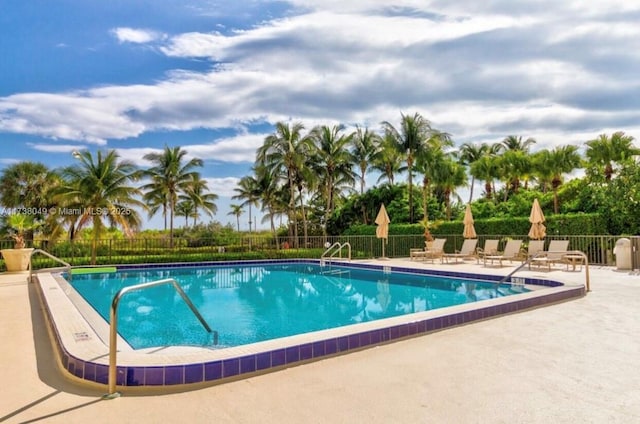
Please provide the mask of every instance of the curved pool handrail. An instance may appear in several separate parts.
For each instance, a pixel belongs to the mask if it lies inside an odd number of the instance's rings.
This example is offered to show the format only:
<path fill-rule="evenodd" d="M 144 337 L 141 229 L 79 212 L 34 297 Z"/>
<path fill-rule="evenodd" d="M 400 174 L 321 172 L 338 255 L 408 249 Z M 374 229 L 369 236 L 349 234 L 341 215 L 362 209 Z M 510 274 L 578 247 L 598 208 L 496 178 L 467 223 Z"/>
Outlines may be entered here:
<path fill-rule="evenodd" d="M 551 251 L 543 251 L 539 252 L 528 258 L 520 265 L 507 275 L 500 280 L 497 284 L 501 284 L 507 281 L 514 274 L 525 266 L 529 264 L 532 260 L 538 257 L 542 257 L 549 253 L 556 253 L 566 255 L 577 255 L 581 256 L 585 266 L 585 277 L 586 279 L 585 284 L 586 292 L 590 292 L 590 284 L 589 265 L 588 256 L 584 252 L 577 250 L 573 250 L 571 251 L 561 251 L 557 252 Z"/>
<path fill-rule="evenodd" d="M 132 291 L 140 290 L 166 284 L 171 284 L 180 295 L 187 305 L 198 319 L 208 333 L 214 333 L 214 343 L 217 343 L 217 332 L 212 330 L 194 305 L 175 279 L 169 278 L 125 287 L 119 290 L 113 298 L 110 311 L 109 359 L 108 387 L 109 393 L 103 396 L 103 399 L 111 399 L 121 396 L 116 390 L 117 370 L 117 315 L 119 302 L 124 295 Z"/>
<path fill-rule="evenodd" d="M 71 265 L 59 258 L 41 249 L 35 249 L 30 253 L 29 260 L 29 282 L 32 282 L 33 270 L 32 258 L 35 253 L 40 253 L 54 260 L 63 265 L 66 270 L 69 277 L 71 280 Z M 47 269 L 53 269 L 51 268 L 44 268 Z"/>

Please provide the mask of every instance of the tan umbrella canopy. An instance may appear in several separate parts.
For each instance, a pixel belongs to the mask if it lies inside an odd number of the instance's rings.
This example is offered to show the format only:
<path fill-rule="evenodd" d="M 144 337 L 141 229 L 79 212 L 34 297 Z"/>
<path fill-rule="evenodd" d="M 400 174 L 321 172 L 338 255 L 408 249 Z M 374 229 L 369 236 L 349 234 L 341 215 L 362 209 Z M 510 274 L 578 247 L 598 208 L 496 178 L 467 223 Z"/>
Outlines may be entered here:
<path fill-rule="evenodd" d="M 474 222 L 470 205 L 467 204 L 463 221 L 464 224 L 463 237 L 468 239 L 472 239 L 477 237 L 477 235 L 474 226 Z"/>
<path fill-rule="evenodd" d="M 382 257 L 385 257 L 384 248 L 385 243 L 388 239 L 388 235 L 390 219 L 389 218 L 384 204 L 382 204 L 378 214 L 375 220 L 376 225 L 377 223 L 376 234 L 376 238 L 384 239 L 382 243 Z"/>
<path fill-rule="evenodd" d="M 537 198 L 533 202 L 532 208 L 529 219 L 532 225 L 530 230 L 528 234 L 529 238 L 536 240 L 540 240 L 545 238 L 546 234 L 546 227 L 542 224 L 545 222 L 545 218 Z"/>

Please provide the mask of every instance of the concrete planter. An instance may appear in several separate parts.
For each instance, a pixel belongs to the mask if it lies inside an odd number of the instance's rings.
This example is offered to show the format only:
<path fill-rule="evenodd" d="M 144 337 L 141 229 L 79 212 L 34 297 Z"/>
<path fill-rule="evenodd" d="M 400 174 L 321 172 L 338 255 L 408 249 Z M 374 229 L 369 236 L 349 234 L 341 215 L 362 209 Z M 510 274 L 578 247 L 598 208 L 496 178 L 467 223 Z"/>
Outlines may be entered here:
<path fill-rule="evenodd" d="M 30 259 L 33 248 L 25 248 L 21 249 L 2 249 L 1 252 L 4 259 L 7 271 L 10 272 L 25 271 L 29 269 Z"/>

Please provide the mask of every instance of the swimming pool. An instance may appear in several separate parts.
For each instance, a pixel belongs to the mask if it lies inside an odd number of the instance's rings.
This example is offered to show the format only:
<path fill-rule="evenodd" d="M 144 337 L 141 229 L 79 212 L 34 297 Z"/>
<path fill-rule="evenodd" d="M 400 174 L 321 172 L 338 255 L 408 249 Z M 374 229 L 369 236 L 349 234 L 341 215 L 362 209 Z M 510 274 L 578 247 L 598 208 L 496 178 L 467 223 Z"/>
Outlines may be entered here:
<path fill-rule="evenodd" d="M 105 320 L 109 320 L 111 301 L 120 288 L 163 279 L 175 279 L 187 294 L 210 327 L 218 333 L 216 348 L 232 347 L 338 327 L 377 320 L 526 292 L 526 288 L 484 281 L 399 272 L 391 273 L 375 269 L 323 267 L 318 264 L 265 264 L 261 265 L 245 265 L 129 270 L 112 273 L 94 273 L 74 276 L 71 284 Z M 164 285 L 126 294 L 120 303 L 118 328 L 120 334 L 133 349 L 176 345 L 213 346 L 213 340 L 172 286 Z"/>
<path fill-rule="evenodd" d="M 152 387 L 207 384 L 280 369 L 298 364 L 455 326 L 582 296 L 586 293 L 584 285 L 566 284 L 550 277 L 531 275 L 519 278 L 531 291 L 509 296 L 492 297 L 483 291 L 475 291 L 476 295 L 485 300 L 369 321 L 356 322 L 348 325 L 220 349 L 214 346 L 167 346 L 133 349 L 122 340 L 118 342 L 117 374 L 116 379 L 119 390 Z M 68 377 L 84 384 L 96 384 L 104 388 L 107 383 L 109 370 L 108 324 L 96 313 L 60 273 L 37 273 L 37 287 L 56 353 L 56 361 Z M 459 272 L 459 268 L 446 266 L 429 268 L 401 260 L 394 263 L 376 261 L 353 263 L 335 268 L 356 273 L 366 270 L 374 270 L 388 276 L 402 275 L 408 278 L 431 276 L 443 278 L 457 277 L 469 281 L 474 280 L 499 281 L 503 276 L 479 267 L 472 272 Z M 269 265 L 286 265 L 319 266 L 318 260 L 272 260 L 221 263 L 183 264 L 171 264 L 174 269 L 221 267 L 263 267 Z M 377 282 L 369 295 L 369 312 L 374 313 L 383 302 L 377 299 L 380 292 Z M 117 266 L 118 272 L 141 272 L 140 266 Z M 167 265 L 149 265 L 143 270 L 164 273 Z M 461 283 L 456 293 L 475 293 Z M 106 297 L 110 300 L 116 292 L 116 288 L 111 288 L 112 294 Z M 407 306 L 410 302 L 395 302 Z M 126 302 L 130 292 L 121 301 Z M 215 329 L 216 323 L 210 325 Z"/>

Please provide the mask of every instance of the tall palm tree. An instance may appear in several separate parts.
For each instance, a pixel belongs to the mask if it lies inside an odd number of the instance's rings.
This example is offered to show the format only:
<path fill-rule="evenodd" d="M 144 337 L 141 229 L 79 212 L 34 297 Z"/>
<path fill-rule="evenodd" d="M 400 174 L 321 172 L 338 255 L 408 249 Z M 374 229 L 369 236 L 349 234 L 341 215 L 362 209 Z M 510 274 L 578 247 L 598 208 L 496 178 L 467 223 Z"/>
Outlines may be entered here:
<path fill-rule="evenodd" d="M 162 212 L 164 227 L 162 228 L 166 231 L 169 223 L 167 222 L 168 216 L 167 212 L 168 210 L 168 195 L 164 187 L 158 186 L 143 193 L 143 200 L 147 206 L 148 217 L 151 218 L 161 210 Z"/>
<path fill-rule="evenodd" d="M 185 162 L 187 153 L 186 151 L 179 147 L 170 148 L 166 145 L 162 153 L 156 152 L 146 154 L 143 158 L 151 163 L 152 167 L 143 172 L 142 175 L 150 178 L 151 182 L 143 186 L 142 190 L 146 192 L 155 190 L 159 193 L 166 195 L 169 214 L 169 221 L 170 241 L 172 247 L 173 245 L 173 234 L 175 210 L 179 193 L 183 192 L 198 173 L 195 168 L 204 166 L 201 159 L 193 158 Z"/>
<path fill-rule="evenodd" d="M 256 165 L 254 168 L 255 176 L 257 182 L 259 197 L 262 204 L 261 211 L 264 212 L 262 223 L 269 221 L 271 230 L 274 236 L 277 237 L 275 225 L 275 219 L 278 214 L 287 209 L 284 203 L 282 188 L 278 183 L 278 178 L 271 172 L 273 171 L 265 166 Z"/>
<path fill-rule="evenodd" d="M 603 174 L 606 182 L 610 182 L 615 171 L 614 163 L 621 163 L 635 155 L 640 155 L 640 150 L 633 145 L 634 137 L 627 135 L 621 131 L 613 133 L 610 138 L 607 134 L 602 134 L 597 138 L 587 142 L 586 156 L 591 167 L 603 169 Z"/>
<path fill-rule="evenodd" d="M 418 113 L 416 113 L 412 116 L 402 114 L 400 129 L 396 129 L 394 126 L 387 122 L 383 122 L 385 132 L 389 133 L 396 142 L 398 149 L 405 154 L 405 158 L 407 164 L 409 192 L 409 217 L 410 223 L 414 223 L 413 204 L 413 166 L 417 155 L 424 149 L 428 147 L 427 141 L 430 140 L 450 141 L 450 136 L 437 130 L 432 127 L 430 122 Z"/>
<path fill-rule="evenodd" d="M 144 207 L 144 203 L 135 198 L 141 194 L 140 190 L 130 185 L 136 179 L 137 173 L 133 164 L 126 161 L 120 161 L 115 149 L 105 153 L 98 151 L 95 158 L 89 151 L 78 152 L 77 157 L 79 163 L 62 170 L 63 183 L 57 191 L 57 196 L 68 211 L 78 211 L 74 216 L 74 228 L 70 229 L 70 234 L 75 233 L 74 229 L 80 229 L 90 224 L 93 228 L 92 249 L 91 263 L 95 265 L 97 245 L 101 233 L 105 226 L 103 220 L 107 220 L 111 226 L 120 226 L 127 236 L 132 236 L 134 231 L 139 228 L 141 222 L 138 212 L 131 207 Z"/>
<path fill-rule="evenodd" d="M 485 195 L 486 199 L 495 201 L 494 196 L 495 191 L 494 184 L 495 179 L 499 178 L 500 175 L 498 162 L 499 157 L 488 155 L 486 155 L 471 164 L 470 173 L 477 179 L 484 181 Z"/>
<path fill-rule="evenodd" d="M 230 207 L 231 211 L 227 214 L 236 216 L 237 224 L 237 231 L 240 232 L 240 223 L 239 219 L 240 217 L 244 212 L 242 205 L 230 204 Z"/>
<path fill-rule="evenodd" d="M 298 178 L 308 156 L 310 150 L 309 139 L 301 134 L 305 127 L 300 123 L 294 123 L 290 125 L 283 122 L 278 122 L 274 133 L 266 137 L 263 144 L 257 151 L 257 163 L 271 168 L 276 176 L 282 173 L 286 175 L 287 184 L 289 188 L 289 196 L 288 215 L 290 227 L 290 235 L 294 235 L 294 245 L 298 246 L 298 237 L 297 222 L 295 210 L 296 190 L 299 186 L 296 182 L 296 178 Z"/>
<path fill-rule="evenodd" d="M 372 158 L 372 170 L 379 171 L 380 175 L 377 181 L 379 183 L 386 179 L 389 185 L 394 185 L 395 175 L 405 171 L 407 169 L 403 164 L 402 156 L 396 146 L 395 140 L 391 134 L 386 133 L 381 137 L 379 149 Z"/>
<path fill-rule="evenodd" d="M 194 219 L 194 227 L 195 225 L 196 213 L 196 209 L 195 205 L 191 199 L 185 198 L 181 199 L 176 205 L 176 215 L 185 217 L 185 228 L 189 227 L 188 221 L 189 217 Z"/>
<path fill-rule="evenodd" d="M 365 187 L 365 177 L 376 155 L 380 148 L 381 139 L 379 135 L 367 128 L 363 130 L 361 127 L 357 127 L 353 137 L 353 142 L 352 157 L 355 164 L 359 169 L 360 191 L 361 197 L 364 193 Z M 368 225 L 366 209 L 363 204 L 362 210 L 363 216 L 363 223 Z"/>
<path fill-rule="evenodd" d="M 504 201 L 507 200 L 509 192 L 517 193 L 520 187 L 520 182 L 522 177 L 531 173 L 532 165 L 532 160 L 530 155 L 520 150 L 508 150 L 498 157 L 498 162 L 501 176 L 505 183 L 504 194 Z"/>
<path fill-rule="evenodd" d="M 339 195 L 337 182 L 353 185 L 356 177 L 352 169 L 353 157 L 348 148 L 354 134 L 345 135 L 340 133 L 345 129 L 341 124 L 332 127 L 324 126 L 315 127 L 309 135 L 315 146 L 311 160 L 311 167 L 319 183 L 319 193 L 324 202 L 323 235 L 327 236 L 327 225 L 329 217 L 336 205 L 336 199 Z"/>
<path fill-rule="evenodd" d="M 462 164 L 466 166 L 471 167 L 472 164 L 477 161 L 482 157 L 490 152 L 490 146 L 485 143 L 479 144 L 465 143 L 460 146 L 459 153 L 459 158 Z M 475 182 L 475 176 L 472 174 L 470 174 L 472 178 L 470 185 L 469 204 L 473 199 L 474 188 Z"/>
<path fill-rule="evenodd" d="M 559 214 L 559 207 L 558 190 L 563 181 L 561 176 L 566 173 L 570 173 L 581 166 L 582 160 L 577 147 L 572 145 L 566 145 L 557 147 L 550 151 L 548 158 L 552 170 L 553 168 L 553 175 L 551 183 L 554 195 L 554 213 Z"/>
<path fill-rule="evenodd" d="M 251 235 L 252 229 L 252 206 L 258 206 L 259 197 L 260 195 L 258 182 L 254 176 L 245 176 L 239 180 L 237 187 L 233 190 L 239 194 L 232 196 L 232 199 L 237 200 L 243 200 L 240 206 L 248 206 L 249 216 L 249 232 Z"/>
<path fill-rule="evenodd" d="M 194 174 L 191 179 L 186 185 L 184 189 L 184 193 L 178 197 L 182 200 L 189 200 L 193 205 L 194 209 L 193 213 L 194 221 L 194 226 L 197 225 L 197 220 L 200 215 L 200 210 L 204 211 L 209 216 L 213 216 L 217 211 L 217 206 L 215 202 L 218 198 L 216 194 L 209 192 L 207 181 L 201 178 L 199 174 Z"/>
<path fill-rule="evenodd" d="M 456 194 L 456 188 L 466 185 L 467 176 L 464 166 L 458 162 L 450 155 L 445 155 L 442 160 L 438 161 L 434 170 L 433 171 L 433 181 L 435 185 L 442 193 L 444 199 L 447 219 L 451 220 L 451 195 Z"/>
<path fill-rule="evenodd" d="M 520 186 L 520 181 L 525 178 L 525 188 L 527 187 L 528 181 L 528 177 L 532 171 L 532 164 L 528 155 L 530 147 L 536 143 L 535 139 L 530 137 L 523 141 L 523 136 L 509 135 L 502 140 L 498 145 L 498 147 L 505 157 L 501 161 L 503 168 L 503 176 L 507 177 L 505 184 L 505 201 L 509 191 L 517 192 Z"/>
<path fill-rule="evenodd" d="M 500 144 L 502 149 L 506 151 L 515 151 L 528 152 L 531 146 L 538 142 L 533 138 L 528 138 L 524 141 L 522 137 L 523 136 L 509 135 L 502 140 Z"/>
<path fill-rule="evenodd" d="M 379 147 L 381 140 L 380 136 L 367 128 L 363 129 L 361 127 L 357 127 L 352 139 L 353 141 L 352 158 L 359 170 L 360 190 L 360 195 L 364 194 L 365 186 L 365 177 L 370 165 L 379 149 Z"/>

